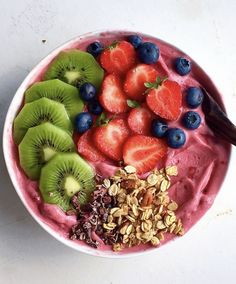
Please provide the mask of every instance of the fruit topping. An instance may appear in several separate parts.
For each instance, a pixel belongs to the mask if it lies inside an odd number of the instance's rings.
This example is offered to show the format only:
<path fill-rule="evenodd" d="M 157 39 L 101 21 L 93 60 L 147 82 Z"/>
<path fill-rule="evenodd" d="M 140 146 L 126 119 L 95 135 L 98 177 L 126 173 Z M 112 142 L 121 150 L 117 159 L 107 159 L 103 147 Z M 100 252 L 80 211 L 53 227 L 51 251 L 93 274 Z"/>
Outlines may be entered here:
<path fill-rule="evenodd" d="M 103 109 L 101 105 L 97 99 L 94 100 L 88 103 L 88 108 L 89 112 L 95 115 L 100 115 L 103 111 Z"/>
<path fill-rule="evenodd" d="M 79 133 L 83 133 L 85 132 L 91 127 L 93 123 L 93 119 L 91 115 L 87 112 L 82 112 L 77 115 L 75 119 L 75 123 L 76 131 Z"/>
<path fill-rule="evenodd" d="M 146 107 L 144 106 L 140 106 L 142 107 L 138 107 L 131 110 L 128 117 L 128 124 L 131 130 L 137 134 L 150 135 L 151 122 L 152 122 L 153 115 L 150 110 Z"/>
<path fill-rule="evenodd" d="M 56 102 L 46 98 L 42 98 L 35 101 L 24 105 L 20 112 L 17 116 L 14 121 L 14 130 L 13 132 L 15 144 L 20 144 L 20 143 L 28 129 L 30 128 L 46 122 L 49 122 L 63 129 L 70 134 L 72 134 L 72 124 L 69 117 L 63 104 Z"/>
<path fill-rule="evenodd" d="M 187 111 L 189 112 L 186 112 L 183 116 L 182 120 L 184 125 L 187 129 L 192 130 L 196 129 L 200 126 L 201 122 L 201 118 L 200 116 L 197 112 L 191 111 Z"/>
<path fill-rule="evenodd" d="M 104 161 L 108 159 L 94 146 L 93 138 L 93 134 L 92 130 L 87 130 L 79 139 L 77 145 L 78 153 L 82 156 L 89 161 L 93 162 Z"/>
<path fill-rule="evenodd" d="M 117 75 L 111 74 L 106 76 L 103 82 L 102 87 L 101 93 L 99 97 L 99 100 L 104 109 L 112 113 L 120 113 L 125 112 L 128 110 L 127 99 L 125 94 L 122 88 L 121 82 Z"/>
<path fill-rule="evenodd" d="M 178 57 L 177 59 L 176 57 L 175 64 L 175 68 L 177 73 L 182 76 L 187 75 L 189 72 L 190 74 L 191 68 L 191 62 L 187 59 L 183 57 Z"/>
<path fill-rule="evenodd" d="M 158 75 L 158 73 L 155 68 L 149 65 L 145 64 L 140 64 L 128 71 L 124 84 L 124 89 L 128 97 L 132 99 L 138 100 L 140 101 L 145 100 L 145 92 L 147 89 L 144 84 L 147 82 L 155 82 L 156 79 Z"/>
<path fill-rule="evenodd" d="M 149 42 L 145 42 L 141 44 L 140 44 L 137 50 L 138 56 L 138 57 L 140 60 L 142 62 L 146 64 L 153 64 L 157 62 L 158 61 L 160 52 L 158 46 L 153 43 Z"/>
<path fill-rule="evenodd" d="M 125 120 L 121 119 L 113 119 L 105 125 L 98 126 L 98 127 L 94 129 L 94 142 L 96 147 L 104 154 L 108 157 L 116 161 L 118 161 L 122 160 L 122 148 L 124 143 L 128 137 L 129 135 L 129 130 Z"/>
<path fill-rule="evenodd" d="M 96 57 L 103 51 L 103 47 L 101 43 L 97 41 L 95 41 L 88 45 L 87 50 L 87 52 L 91 54 L 95 57 Z"/>
<path fill-rule="evenodd" d="M 180 86 L 177 82 L 168 80 L 162 80 L 158 77 L 155 83 L 148 83 L 144 84 L 150 89 L 146 97 L 146 101 L 148 106 L 154 113 L 158 115 L 164 119 L 172 121 L 177 120 L 181 112 L 182 100 L 182 95 Z"/>
<path fill-rule="evenodd" d="M 128 36 L 128 40 L 134 47 L 136 49 L 139 47 L 142 42 L 142 38 L 138 35 L 134 34 L 136 35 L 132 35 Z"/>
<path fill-rule="evenodd" d="M 102 53 L 101 54 L 100 61 L 103 68 L 109 73 L 121 74 L 125 74 L 127 71 L 133 67 L 136 61 L 136 55 L 134 47 L 129 42 L 125 41 L 119 41 L 121 42 L 114 41 L 110 46 L 106 47 Z"/>
<path fill-rule="evenodd" d="M 167 133 L 168 127 L 167 123 L 158 119 L 154 119 L 152 122 L 151 127 L 151 131 L 153 136 L 159 138 L 165 137 Z"/>
<path fill-rule="evenodd" d="M 90 83 L 86 82 L 87 83 L 82 84 L 80 87 L 79 91 L 81 99 L 87 102 L 92 101 L 96 96 L 96 89 L 94 85 Z"/>
<path fill-rule="evenodd" d="M 174 148 L 179 148 L 183 146 L 185 144 L 186 140 L 186 136 L 183 130 L 178 128 L 169 128 L 169 130 L 167 132 L 167 143 L 169 147 Z"/>
<path fill-rule="evenodd" d="M 51 204 L 55 204 L 59 206 L 62 210 L 67 211 L 72 208 L 71 203 L 71 198 L 77 193 L 77 199 L 80 205 L 86 204 L 89 200 L 91 193 L 95 189 L 95 185 L 94 172 L 90 165 L 81 158 L 78 154 L 74 153 L 62 153 L 58 154 L 43 167 L 41 172 L 39 188 L 45 202 Z"/>
<path fill-rule="evenodd" d="M 203 101 L 204 97 L 203 93 L 201 89 L 196 87 L 189 87 L 187 90 L 186 101 L 188 106 L 193 109 L 198 107 Z"/>
<path fill-rule="evenodd" d="M 54 156 L 57 152 L 70 152 L 74 151 L 74 143 L 71 136 L 66 132 L 60 128 L 55 126 L 47 122 L 40 125 L 33 127 L 29 128 L 19 146 L 19 152 L 20 164 L 23 169 L 29 178 L 35 180 L 39 178 L 40 174 L 41 167 Z"/>
<path fill-rule="evenodd" d="M 91 54 L 81 51 L 75 49 L 73 50 L 60 52 L 51 63 L 48 68 L 44 76 L 44 80 L 55 79 L 57 78 L 67 83 L 75 86 L 79 88 L 83 83 L 88 82 L 92 83 L 98 90 L 103 80 L 104 72 L 98 63 Z"/>
<path fill-rule="evenodd" d="M 65 107 L 70 117 L 73 121 L 76 115 L 82 110 L 84 106 L 83 101 L 79 98 L 78 89 L 75 87 L 65 83 L 57 79 L 49 80 L 48 81 L 38 82 L 34 84 L 28 89 L 26 90 L 25 95 L 25 103 L 29 103 L 42 98 L 45 97 L 47 98 L 63 104 Z"/>
<path fill-rule="evenodd" d="M 136 135 L 128 138 L 124 145 L 123 150 L 123 157 L 125 164 L 134 166 L 139 174 L 145 173 L 149 171 L 154 169 L 157 165 L 157 164 L 167 152 L 167 146 L 165 141 L 155 138 L 142 135 Z"/>

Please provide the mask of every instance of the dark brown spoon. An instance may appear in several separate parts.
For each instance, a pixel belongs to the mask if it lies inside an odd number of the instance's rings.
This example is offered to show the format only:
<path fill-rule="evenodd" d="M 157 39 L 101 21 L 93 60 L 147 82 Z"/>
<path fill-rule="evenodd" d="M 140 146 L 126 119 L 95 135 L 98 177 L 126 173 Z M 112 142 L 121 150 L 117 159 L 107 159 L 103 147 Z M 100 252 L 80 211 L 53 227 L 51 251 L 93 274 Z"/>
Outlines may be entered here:
<path fill-rule="evenodd" d="M 205 115 L 205 119 L 207 124 L 212 130 L 215 134 L 219 136 L 228 142 L 236 146 L 236 127 L 228 118 L 226 114 L 218 104 L 208 92 L 203 88 L 202 89 L 204 93 L 204 100 L 202 106 L 203 111 Z"/>

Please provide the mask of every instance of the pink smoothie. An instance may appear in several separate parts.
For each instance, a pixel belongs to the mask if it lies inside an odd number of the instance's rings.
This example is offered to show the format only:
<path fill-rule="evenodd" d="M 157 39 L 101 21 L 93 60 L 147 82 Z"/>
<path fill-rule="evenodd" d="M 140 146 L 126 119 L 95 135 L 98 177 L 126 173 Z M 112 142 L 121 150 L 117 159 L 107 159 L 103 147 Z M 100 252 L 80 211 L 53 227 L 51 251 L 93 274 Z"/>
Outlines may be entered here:
<path fill-rule="evenodd" d="M 162 166 L 177 165 L 179 173 L 177 177 L 172 178 L 172 185 L 169 191 L 171 197 L 180 205 L 177 214 L 182 220 L 186 232 L 196 223 L 211 206 L 219 190 L 227 170 L 230 152 L 230 145 L 215 136 L 205 123 L 204 116 L 199 107 L 198 111 L 202 118 L 202 124 L 197 130 L 191 131 L 186 130 L 187 140 L 186 144 L 180 150 L 169 149 L 167 157 L 164 160 Z M 40 195 L 38 188 L 38 183 L 31 181 L 26 177 L 19 164 L 18 151 L 17 147 L 13 142 L 11 129 L 9 130 L 8 137 L 9 141 L 11 165 L 17 177 L 22 193 L 24 199 L 33 212 L 48 226 L 65 238 L 68 238 L 68 233 L 72 225 L 76 223 L 75 217 L 66 215 L 61 209 L 53 205 L 45 204 Z M 178 56 L 186 55 L 174 47 L 160 40 L 142 35 L 144 41 L 149 41 L 153 42 L 159 46 L 161 54 L 156 67 L 163 76 L 167 75 L 169 79 L 177 81 L 181 86 L 183 94 L 183 112 L 189 109 L 184 103 L 185 90 L 190 86 L 203 86 L 222 106 L 222 101 L 219 93 L 214 85 L 209 78 L 199 66 L 191 59 L 192 63 L 192 70 L 188 76 L 180 76 L 173 70 L 173 60 Z M 85 51 L 88 44 L 96 40 L 100 41 L 105 45 L 109 44 L 114 40 L 124 39 L 126 35 L 131 33 L 119 32 L 108 33 L 102 33 L 95 37 L 91 36 L 84 38 L 78 38 L 57 50 L 77 48 Z M 117 168 L 105 163 L 98 163 L 93 165 L 97 171 L 104 176 L 112 175 Z M 27 87 L 37 81 L 40 81 L 50 61 L 42 64 L 41 70 L 38 74 L 33 74 Z M 121 254 L 153 249 L 148 244 L 124 250 Z M 97 250 L 112 250 L 109 246 L 102 245 Z M 171 235 L 167 235 L 164 244 L 175 237 Z M 171 126 L 180 126 L 180 122 L 171 122 Z M 79 246 L 86 244 L 77 241 Z"/>

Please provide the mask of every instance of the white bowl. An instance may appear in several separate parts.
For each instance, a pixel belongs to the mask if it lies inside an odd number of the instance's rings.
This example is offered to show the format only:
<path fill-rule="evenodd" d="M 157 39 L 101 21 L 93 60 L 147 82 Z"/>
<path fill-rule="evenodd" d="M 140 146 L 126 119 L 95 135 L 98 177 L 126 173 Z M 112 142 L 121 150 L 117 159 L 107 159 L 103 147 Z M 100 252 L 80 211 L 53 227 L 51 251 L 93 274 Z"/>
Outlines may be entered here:
<path fill-rule="evenodd" d="M 81 245 L 66 238 L 54 230 L 48 225 L 42 221 L 36 213 L 32 210 L 23 194 L 22 193 L 22 189 L 19 183 L 18 184 L 17 176 L 14 170 L 12 156 L 12 130 L 13 122 L 22 104 L 24 93 L 25 91 L 32 81 L 42 69 L 45 66 L 61 51 L 72 45 L 76 45 L 77 42 L 82 40 L 91 36 L 92 37 L 100 34 L 101 32 L 94 32 L 85 34 L 77 37 L 65 43 L 57 48 L 53 51 L 36 65 L 21 84 L 13 98 L 8 110 L 5 122 L 3 134 L 3 149 L 5 160 L 9 175 L 16 191 L 25 207 L 38 224 L 46 230 L 50 234 L 55 238 L 64 244 L 78 251 L 83 252 L 90 255 L 113 258 L 122 258 L 130 256 L 138 255 L 142 255 L 147 253 L 153 251 L 152 249 L 146 251 L 134 252 L 130 254 L 117 254 L 111 251 L 104 251 L 96 250 L 88 246 Z M 211 80 L 199 66 L 195 63 L 199 70 L 204 73 L 205 78 L 207 78 L 208 82 L 214 90 L 214 91 L 220 95 L 215 86 Z M 113 34 L 126 33 L 133 34 L 136 32 L 130 31 L 108 31 Z M 145 36 L 151 37 L 153 36 L 146 35 Z"/>

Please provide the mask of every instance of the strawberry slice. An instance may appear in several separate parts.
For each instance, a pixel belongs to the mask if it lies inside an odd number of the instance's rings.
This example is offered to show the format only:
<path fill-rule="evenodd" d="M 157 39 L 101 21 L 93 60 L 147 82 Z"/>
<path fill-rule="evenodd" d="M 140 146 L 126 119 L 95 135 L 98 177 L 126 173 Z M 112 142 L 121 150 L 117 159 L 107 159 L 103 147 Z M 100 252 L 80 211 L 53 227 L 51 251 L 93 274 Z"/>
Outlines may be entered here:
<path fill-rule="evenodd" d="M 120 113 L 125 112 L 128 110 L 127 99 L 124 92 L 123 93 L 122 86 L 120 80 L 116 75 L 112 74 L 111 74 L 107 76 L 106 76 L 103 82 L 102 87 L 101 95 L 99 96 L 99 100 L 104 109 L 111 113 Z"/>
<path fill-rule="evenodd" d="M 140 64 L 130 70 L 127 74 L 126 77 L 124 84 L 124 89 L 128 97 L 135 100 L 141 101 L 145 100 L 145 98 L 144 93 L 147 88 L 145 87 L 144 83 L 149 82 L 153 82 L 155 81 L 158 74 L 158 73 L 155 68 L 149 65 L 145 64 Z"/>
<path fill-rule="evenodd" d="M 107 159 L 93 144 L 93 135 L 92 130 L 87 130 L 79 139 L 77 145 L 78 153 L 82 156 L 89 161 L 94 162 L 102 161 L 106 161 Z"/>
<path fill-rule="evenodd" d="M 180 85 L 176 82 L 175 81 L 165 80 L 166 81 L 155 83 L 150 85 L 150 90 L 146 97 L 146 101 L 148 106 L 154 113 L 167 120 L 173 121 L 178 119 L 179 116 L 181 112 L 182 100 L 182 96 L 181 89 Z"/>
<path fill-rule="evenodd" d="M 133 67 L 136 61 L 136 53 L 134 48 L 129 42 L 125 41 L 118 41 L 120 42 L 115 41 L 102 52 L 100 58 L 100 62 L 103 68 L 109 73 L 113 73 L 121 75 L 126 73 L 129 69 Z"/>
<path fill-rule="evenodd" d="M 142 135 L 136 135 L 130 137 L 125 143 L 123 147 L 123 157 L 125 164 L 134 166 L 139 174 L 142 174 L 154 169 L 159 161 L 166 155 L 167 151 L 167 146 L 164 140 L 159 139 Z"/>
<path fill-rule="evenodd" d="M 131 130 L 137 134 L 150 135 L 151 125 L 152 120 L 154 117 L 152 112 L 144 105 L 143 106 L 132 109 L 129 114 L 128 119 L 128 124 Z"/>
<path fill-rule="evenodd" d="M 104 154 L 108 157 L 114 160 L 118 161 L 122 160 L 122 148 L 124 143 L 128 137 L 129 135 L 129 130 L 125 120 L 121 119 L 113 119 L 115 120 L 111 120 L 107 125 L 102 125 L 96 128 L 94 134 L 94 142 L 96 147 Z"/>

